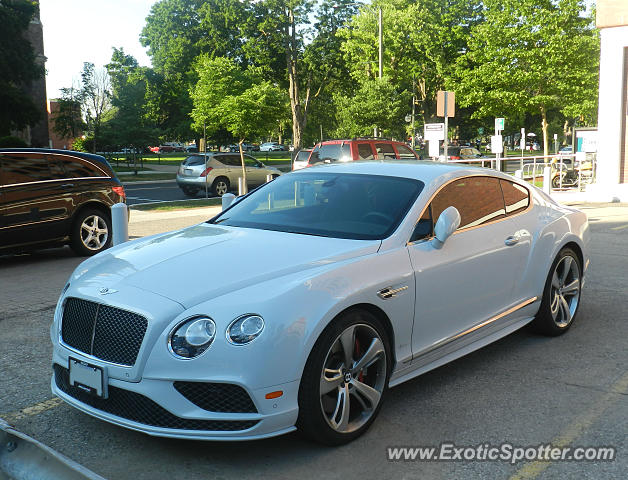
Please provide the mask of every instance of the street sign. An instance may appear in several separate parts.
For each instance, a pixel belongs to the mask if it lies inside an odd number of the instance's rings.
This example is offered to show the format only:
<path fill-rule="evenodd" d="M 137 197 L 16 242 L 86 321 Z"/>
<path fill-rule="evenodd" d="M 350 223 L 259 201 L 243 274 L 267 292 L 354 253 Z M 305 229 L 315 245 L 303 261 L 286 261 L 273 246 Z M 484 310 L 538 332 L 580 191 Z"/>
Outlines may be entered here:
<path fill-rule="evenodd" d="M 429 146 L 428 151 L 428 155 L 431 157 L 439 157 L 439 141 L 437 140 L 431 140 L 428 142 Z"/>
<path fill-rule="evenodd" d="M 498 132 L 504 130 L 505 120 L 504 118 L 495 118 L 495 128 L 496 132 Z"/>
<path fill-rule="evenodd" d="M 445 103 L 447 103 L 447 117 L 451 118 L 455 116 L 455 93 L 451 91 L 437 91 L 437 116 L 441 117 L 445 117 Z M 446 102 L 445 101 L 445 96 L 447 97 Z"/>
<path fill-rule="evenodd" d="M 503 139 L 502 135 L 495 135 L 491 136 L 491 152 L 495 154 L 499 154 L 503 153 Z"/>
<path fill-rule="evenodd" d="M 484 127 L 479 127 L 478 129 L 478 133 L 479 135 L 483 135 L 484 133 Z"/>
<path fill-rule="evenodd" d="M 430 124 L 424 124 L 424 138 L 427 140 L 445 140 L 445 128 L 444 123 L 432 123 Z"/>

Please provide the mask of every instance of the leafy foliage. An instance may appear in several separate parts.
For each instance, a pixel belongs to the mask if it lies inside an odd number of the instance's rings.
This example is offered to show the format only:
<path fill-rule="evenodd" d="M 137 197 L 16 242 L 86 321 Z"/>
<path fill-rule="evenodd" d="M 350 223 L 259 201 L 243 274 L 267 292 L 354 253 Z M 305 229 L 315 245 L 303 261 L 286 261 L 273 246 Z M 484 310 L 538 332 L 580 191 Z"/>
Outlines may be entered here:
<path fill-rule="evenodd" d="M 474 26 L 471 33 L 468 53 L 458 60 L 458 82 L 461 104 L 476 106 L 474 117 L 519 115 L 527 113 L 537 113 L 541 115 L 544 140 L 544 152 L 548 153 L 548 116 L 553 109 L 568 117 L 584 115 L 590 118 L 595 116 L 597 92 L 597 78 L 599 66 L 599 40 L 590 18 L 582 15 L 584 4 L 582 0 L 485 0 L 485 21 Z"/>
<path fill-rule="evenodd" d="M 36 60 L 32 46 L 24 39 L 24 35 L 34 14 L 38 8 L 36 2 L 29 0 L 2 0 L 0 4 L 0 73 L 0 136 L 9 134 L 11 130 L 20 130 L 41 120 L 41 115 L 26 91 L 25 87 L 35 80 L 44 76 L 44 69 Z"/>

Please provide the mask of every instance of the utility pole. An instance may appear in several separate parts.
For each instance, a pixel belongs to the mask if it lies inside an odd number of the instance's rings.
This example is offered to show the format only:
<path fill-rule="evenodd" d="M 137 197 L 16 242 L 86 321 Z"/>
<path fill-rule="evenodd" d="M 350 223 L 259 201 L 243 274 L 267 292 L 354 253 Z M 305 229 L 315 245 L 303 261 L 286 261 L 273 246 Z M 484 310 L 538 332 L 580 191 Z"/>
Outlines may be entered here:
<path fill-rule="evenodd" d="M 447 162 L 448 154 L 448 95 L 449 91 L 445 91 L 444 94 L 444 134 L 445 132 L 444 139 L 444 143 L 443 145 L 445 162 Z"/>
<path fill-rule="evenodd" d="M 413 74 L 412 87 L 413 94 L 412 103 L 412 118 L 411 129 L 412 133 L 411 146 L 414 151 L 415 147 L 415 107 L 416 103 L 415 84 L 415 77 Z"/>
<path fill-rule="evenodd" d="M 379 7 L 378 12 L 378 33 L 379 43 L 378 66 L 379 71 L 378 74 L 379 79 L 382 79 L 383 75 L 383 18 L 382 9 L 383 8 Z M 375 127 L 374 132 L 374 136 L 377 137 L 379 136 L 378 131 L 378 127 Z"/>

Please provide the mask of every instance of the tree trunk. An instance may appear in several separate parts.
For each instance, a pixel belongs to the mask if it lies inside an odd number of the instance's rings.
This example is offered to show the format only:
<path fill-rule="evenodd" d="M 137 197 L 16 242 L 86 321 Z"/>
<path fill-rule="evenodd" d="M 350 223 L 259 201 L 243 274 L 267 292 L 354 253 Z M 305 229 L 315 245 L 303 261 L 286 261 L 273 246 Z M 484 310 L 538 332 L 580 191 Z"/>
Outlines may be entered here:
<path fill-rule="evenodd" d="M 297 64 L 298 49 L 296 37 L 294 13 L 292 9 L 288 9 L 286 13 L 289 19 L 289 24 L 284 27 L 285 50 L 289 81 L 289 94 L 292 114 L 293 126 L 293 143 L 295 150 L 300 149 L 303 141 L 302 136 L 306 120 L 310 89 L 309 84 L 307 90 L 305 104 L 301 105 L 299 89 L 299 78 Z"/>
<path fill-rule="evenodd" d="M 248 191 L 247 180 L 243 149 L 242 145 L 245 139 L 241 138 L 239 141 L 239 149 L 241 161 L 242 171 L 243 185 L 243 189 L 241 193 L 244 195 L 249 192 Z"/>
<path fill-rule="evenodd" d="M 540 112 L 541 110 L 542 120 L 543 143 L 543 147 L 544 155 L 546 158 L 548 155 L 548 128 L 547 115 L 546 111 L 544 107 L 541 107 Z"/>

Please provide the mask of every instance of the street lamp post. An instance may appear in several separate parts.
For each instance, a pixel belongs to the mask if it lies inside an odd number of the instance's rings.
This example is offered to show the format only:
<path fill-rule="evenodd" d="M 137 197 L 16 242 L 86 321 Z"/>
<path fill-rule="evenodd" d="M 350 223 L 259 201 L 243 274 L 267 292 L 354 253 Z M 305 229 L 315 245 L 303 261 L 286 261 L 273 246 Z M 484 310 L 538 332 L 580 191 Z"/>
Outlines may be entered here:
<path fill-rule="evenodd" d="M 378 78 L 381 80 L 383 76 L 383 16 L 381 6 L 378 9 L 378 70 Z M 377 125 L 374 129 L 374 136 L 377 137 L 379 136 L 378 128 Z"/>

